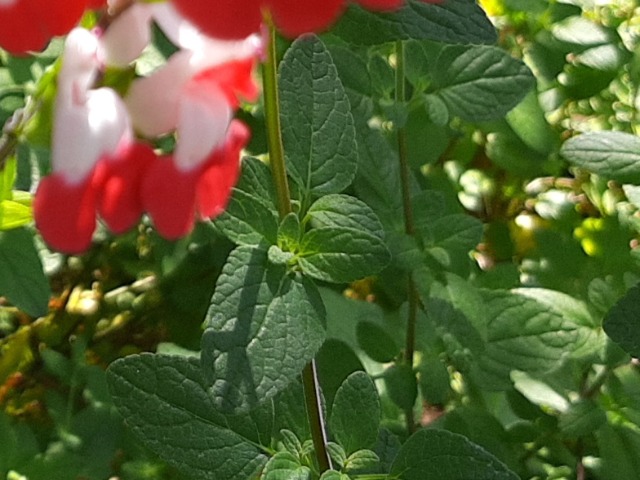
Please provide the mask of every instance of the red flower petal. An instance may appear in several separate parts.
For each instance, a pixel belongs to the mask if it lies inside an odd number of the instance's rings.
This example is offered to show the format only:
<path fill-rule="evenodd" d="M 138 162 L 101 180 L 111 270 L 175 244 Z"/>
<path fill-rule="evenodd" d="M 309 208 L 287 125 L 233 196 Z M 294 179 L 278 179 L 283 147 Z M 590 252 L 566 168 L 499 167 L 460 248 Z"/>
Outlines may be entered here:
<path fill-rule="evenodd" d="M 81 253 L 88 249 L 96 226 L 95 203 L 95 195 L 90 176 L 83 182 L 78 184 L 69 184 L 61 174 L 52 174 L 41 181 L 35 196 L 34 205 L 34 213 L 36 225 L 44 239 L 51 247 L 62 252 L 73 254 Z"/>
<path fill-rule="evenodd" d="M 250 102 L 255 102 L 259 98 L 260 90 L 253 76 L 253 71 L 256 61 L 254 57 L 241 60 L 231 61 L 210 69 L 204 71 L 195 76 L 192 81 L 197 82 L 210 82 L 217 86 L 225 95 L 230 105 L 234 109 L 238 107 L 240 98 Z"/>
<path fill-rule="evenodd" d="M 206 34 L 219 39 L 242 39 L 260 30 L 261 18 L 261 2 L 257 0 L 218 0 L 214 2 L 210 0 L 172 0 L 177 10 Z"/>
<path fill-rule="evenodd" d="M 104 0 L 100 1 L 96 0 L 72 0 L 62 1 L 40 0 L 15 0 L 7 5 L 0 5 L 0 46 L 14 54 L 22 54 L 31 50 L 41 50 L 53 36 L 66 34 L 80 19 L 89 2 L 93 6 L 104 4 Z"/>
<path fill-rule="evenodd" d="M 320 31 L 329 27 L 339 16 L 342 11 L 345 7 L 345 0 L 325 0 L 321 1 L 313 0 L 265 0 L 265 4 L 269 6 L 276 25 L 281 32 L 290 37 L 295 37 L 303 33 Z"/>
<path fill-rule="evenodd" d="M 238 178 L 240 162 L 239 160 L 240 152 L 247 143 L 250 137 L 250 132 L 247 126 L 235 119 L 230 125 L 225 145 L 211 155 L 206 164 L 197 186 L 197 208 L 200 218 L 214 218 L 224 211 L 230 198 L 231 190 Z"/>
<path fill-rule="evenodd" d="M 129 146 L 116 159 L 104 158 L 100 161 L 96 170 L 94 183 L 97 193 L 97 211 L 112 232 L 118 234 L 126 232 L 136 224 L 144 211 L 141 196 L 143 178 L 155 158 L 153 150 L 146 144 L 137 143 Z"/>
<path fill-rule="evenodd" d="M 142 185 L 142 199 L 144 208 L 152 219 L 157 230 L 163 237 L 173 240 L 180 238 L 190 233 L 195 223 L 196 201 L 196 186 L 202 169 L 198 168 L 188 172 L 179 171 L 170 157 L 157 158 L 145 175 Z"/>

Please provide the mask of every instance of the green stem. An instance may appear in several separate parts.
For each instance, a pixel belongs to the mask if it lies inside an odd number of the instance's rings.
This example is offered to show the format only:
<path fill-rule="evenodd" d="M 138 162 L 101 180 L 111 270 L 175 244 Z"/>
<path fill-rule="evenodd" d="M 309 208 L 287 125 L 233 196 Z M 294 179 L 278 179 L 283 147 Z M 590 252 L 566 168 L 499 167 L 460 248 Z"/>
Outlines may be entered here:
<path fill-rule="evenodd" d="M 411 236 L 415 234 L 414 218 L 411 197 L 410 170 L 407 151 L 407 133 L 404 125 L 397 129 L 397 135 L 398 149 L 405 229 L 405 233 Z M 409 309 L 408 313 L 404 362 L 413 369 L 414 363 L 416 324 L 419 301 L 415 284 L 410 272 L 407 277 L 408 303 Z M 396 43 L 396 103 L 403 105 L 406 101 L 405 76 L 405 59 L 403 42 L 399 39 Z M 416 425 L 413 409 L 408 409 L 405 413 L 408 434 L 412 434 L 415 430 Z"/>
<path fill-rule="evenodd" d="M 292 211 L 290 194 L 286 171 L 283 144 L 281 134 L 281 128 L 277 79 L 276 38 L 275 28 L 270 24 L 269 29 L 269 37 L 267 49 L 267 60 L 263 65 L 263 83 L 264 103 L 268 141 L 269 157 L 272 175 L 276 189 L 278 210 L 281 218 L 283 218 Z"/>
<path fill-rule="evenodd" d="M 281 220 L 292 211 L 290 192 L 287 178 L 283 145 L 282 141 L 277 83 L 277 69 L 276 48 L 275 44 L 276 34 L 275 29 L 267 17 L 266 22 L 269 26 L 269 43 L 267 49 L 267 60 L 263 65 L 263 90 L 270 165 L 276 191 L 279 215 Z M 326 431 L 322 413 L 320 391 L 316 373 L 315 359 L 313 360 L 303 369 L 302 376 L 307 414 L 319 469 L 323 472 L 332 468 L 331 461 L 328 453 Z"/>

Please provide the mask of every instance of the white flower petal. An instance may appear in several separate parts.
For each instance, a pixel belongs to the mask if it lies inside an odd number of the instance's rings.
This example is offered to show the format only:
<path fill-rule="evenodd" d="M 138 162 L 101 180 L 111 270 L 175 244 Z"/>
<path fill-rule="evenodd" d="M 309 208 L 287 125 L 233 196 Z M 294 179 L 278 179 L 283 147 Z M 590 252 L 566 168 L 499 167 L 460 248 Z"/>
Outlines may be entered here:
<path fill-rule="evenodd" d="M 185 88 L 179 105 L 178 140 L 174 154 L 174 160 L 178 168 L 184 172 L 193 169 L 203 161 L 218 147 L 224 144 L 230 122 L 233 116 L 233 112 L 224 94 L 213 84 L 200 81 L 193 81 Z"/>
<path fill-rule="evenodd" d="M 153 137 L 168 133 L 176 129 L 178 118 L 178 102 L 182 89 L 189 79 L 188 67 L 190 60 L 191 52 L 183 51 L 172 55 L 167 64 L 148 77 L 141 78 L 134 81 L 125 100 L 130 113 L 134 127 L 143 135 Z"/>
<path fill-rule="evenodd" d="M 56 108 L 53 130 L 52 164 L 54 171 L 64 174 L 66 179 L 70 182 L 75 183 L 83 181 L 92 170 L 102 156 L 115 153 L 122 142 L 130 141 L 132 136 L 126 109 L 121 99 L 112 89 L 102 88 L 87 92 L 87 102 L 80 104 L 64 105 Z"/>
<path fill-rule="evenodd" d="M 127 66 L 137 58 L 151 41 L 151 30 L 150 26 L 152 11 L 149 4 L 135 3 L 118 16 L 115 20 L 109 27 L 101 38 L 105 53 L 105 60 L 108 65 L 123 67 Z"/>

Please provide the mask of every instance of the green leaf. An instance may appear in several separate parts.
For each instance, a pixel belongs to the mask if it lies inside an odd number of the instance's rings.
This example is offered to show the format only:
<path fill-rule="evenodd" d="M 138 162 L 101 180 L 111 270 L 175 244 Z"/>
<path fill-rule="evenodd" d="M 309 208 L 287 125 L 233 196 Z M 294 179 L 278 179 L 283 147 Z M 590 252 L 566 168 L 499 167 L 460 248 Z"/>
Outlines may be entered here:
<path fill-rule="evenodd" d="M 485 13 L 473 0 L 448 0 L 439 4 L 427 4 L 417 0 L 408 0 L 404 6 L 392 13 L 376 14 L 352 4 L 347 13 L 332 31 L 348 42 L 363 45 L 376 45 L 395 41 L 413 39 L 432 40 L 448 43 L 494 43 L 497 39 L 495 30 Z"/>
<path fill-rule="evenodd" d="M 350 472 L 356 472 L 364 470 L 368 470 L 376 467 L 380 460 L 377 454 L 371 450 L 365 449 L 354 451 L 345 461 L 345 469 Z"/>
<path fill-rule="evenodd" d="M 342 469 L 346 461 L 347 457 L 345 450 L 342 446 L 334 442 L 327 442 L 327 450 L 331 459 L 334 463 L 334 464 Z"/>
<path fill-rule="evenodd" d="M 603 322 L 603 327 L 606 334 L 624 350 L 634 357 L 640 357 L 640 285 L 635 285 L 610 309 Z"/>
<path fill-rule="evenodd" d="M 306 408 L 304 390 L 299 378 L 296 378 L 281 392 L 276 395 L 274 400 L 275 410 L 274 418 L 275 424 L 274 430 L 278 431 L 289 430 L 299 439 L 304 439 L 311 438 Z"/>
<path fill-rule="evenodd" d="M 347 454 L 351 454 L 357 450 L 372 447 L 377 440 L 380 418 L 380 404 L 378 394 L 375 386 L 369 375 L 364 372 L 355 372 L 349 376 L 338 390 L 335 397 L 329 424 L 332 432 Z"/>
<path fill-rule="evenodd" d="M 194 479 L 247 478 L 254 476 L 263 467 L 267 460 L 253 441 L 228 428 L 227 419 L 218 412 L 214 401 L 203 384 L 201 370 L 198 360 L 193 358 L 152 354 L 131 355 L 112 363 L 107 372 L 107 378 L 114 403 L 130 428 L 141 442 L 169 463 Z"/>
<path fill-rule="evenodd" d="M 481 240 L 483 231 L 483 223 L 477 219 L 465 214 L 452 214 L 432 221 L 427 228 L 421 228 L 420 232 L 424 238 L 426 251 L 434 257 L 444 267 L 459 274 L 465 274 L 469 267 L 469 254 L 478 244 Z"/>
<path fill-rule="evenodd" d="M 299 245 L 302 234 L 302 231 L 300 221 L 298 217 L 295 213 L 291 212 L 285 216 L 278 229 L 278 246 L 286 252 L 292 252 L 296 251 Z"/>
<path fill-rule="evenodd" d="M 366 321 L 362 321 L 357 324 L 356 333 L 358 344 L 371 359 L 381 363 L 387 363 L 393 360 L 399 353 L 399 349 L 394 340 L 383 328 L 371 322 Z"/>
<path fill-rule="evenodd" d="M 43 271 L 42 265 L 33 241 L 33 234 L 24 227 L 0 232 L 0 274 L 0 295 L 7 297 L 10 302 L 31 316 L 36 317 L 45 315 L 48 310 L 48 303 L 51 293 L 48 280 Z"/>
<path fill-rule="evenodd" d="M 325 342 L 316 356 L 317 373 L 327 405 L 332 405 L 336 393 L 338 389 L 350 374 L 356 371 L 363 371 L 364 368 L 359 358 L 349 346 L 340 340 L 329 338 Z"/>
<path fill-rule="evenodd" d="M 268 462 L 260 478 L 264 480 L 307 480 L 311 478 L 311 470 L 307 467 L 301 465 L 298 459 L 288 452 L 278 452 Z"/>
<path fill-rule="evenodd" d="M 603 480 L 636 480 L 640 469 L 640 433 L 632 429 L 619 426 L 606 425 L 596 433 L 600 455 L 602 459 L 602 467 L 599 472 L 600 476 Z"/>
<path fill-rule="evenodd" d="M 251 194 L 238 189 L 233 189 L 233 194 L 225 211 L 216 218 L 215 223 L 228 238 L 239 245 L 259 245 L 264 239 L 271 244 L 276 244 L 278 227 L 277 217 L 264 203 L 261 199 Z"/>
<path fill-rule="evenodd" d="M 357 154 L 354 125 L 349 102 L 330 55 L 321 41 L 316 36 L 305 36 L 294 42 L 281 61 L 279 79 L 281 106 L 282 134 L 289 172 L 301 188 L 305 196 L 339 193 L 352 183 L 357 168 Z"/>
<path fill-rule="evenodd" d="M 593 400 L 585 399 L 572 404 L 567 411 L 560 417 L 559 428 L 564 435 L 573 438 L 577 438 L 591 435 L 606 423 L 607 419 L 605 411 L 598 406 Z"/>
<path fill-rule="evenodd" d="M 523 101 L 508 113 L 506 119 L 509 125 L 522 141 L 529 147 L 533 149 L 538 153 L 545 155 L 549 155 L 557 148 L 559 141 L 558 135 L 545 118 L 545 113 L 541 107 L 538 99 L 537 92 L 531 90 Z"/>
<path fill-rule="evenodd" d="M 391 474 L 404 480 L 518 480 L 518 476 L 492 455 L 477 445 L 460 435 L 441 430 L 424 429 L 419 431 L 410 437 L 402 447 L 391 468 Z"/>
<path fill-rule="evenodd" d="M 275 203 L 276 196 L 269 167 L 263 162 L 253 157 L 244 157 L 242 160 L 242 172 L 239 180 L 235 188 L 249 194 L 252 194 L 255 198 L 260 199 L 271 211 L 276 212 Z"/>
<path fill-rule="evenodd" d="M 392 464 L 401 448 L 401 443 L 397 436 L 387 429 L 385 428 L 380 428 L 379 432 L 379 436 L 374 450 L 379 457 L 380 467 L 379 467 L 382 472 L 389 473 Z"/>
<path fill-rule="evenodd" d="M 295 456 L 299 456 L 302 450 L 302 444 L 296 435 L 291 431 L 287 429 L 281 429 L 280 433 L 284 447 L 290 453 Z"/>
<path fill-rule="evenodd" d="M 390 262 L 390 254 L 384 242 L 378 237 L 368 232 L 352 228 L 338 227 L 324 227 L 310 230 L 302 239 L 298 259 L 299 265 L 304 273 L 315 279 L 336 283 L 348 283 L 378 273 Z"/>
<path fill-rule="evenodd" d="M 436 93 L 444 102 L 452 114 L 468 121 L 477 122 L 501 118 L 522 100 L 535 83 L 532 73 L 524 63 L 510 56 L 501 48 L 489 46 L 456 46 L 445 47 L 437 58 L 433 67 L 433 87 Z"/>
<path fill-rule="evenodd" d="M 350 228 L 366 232 L 381 239 L 384 239 L 384 231 L 379 219 L 369 206 L 357 198 L 348 195 L 336 194 L 323 196 L 311 205 L 305 218 L 305 222 L 309 222 L 313 228 L 334 227 Z"/>
<path fill-rule="evenodd" d="M 572 164 L 607 178 L 623 183 L 640 184 L 640 138 L 627 132 L 591 132 L 579 135 L 568 140 L 561 148 L 561 155 Z"/>
<path fill-rule="evenodd" d="M 334 470 L 328 470 L 324 472 L 320 478 L 320 480 L 350 480 L 350 477 L 347 475 Z"/>
<path fill-rule="evenodd" d="M 479 364 L 483 369 L 499 377 L 506 378 L 511 370 L 519 370 L 531 373 L 543 373 L 557 366 L 564 357 L 581 358 L 592 354 L 603 348 L 603 340 L 596 329 L 585 305 L 569 296 L 558 292 L 535 288 L 524 288 L 511 291 L 483 291 L 487 311 L 488 325 L 486 350 Z"/>
<path fill-rule="evenodd" d="M 388 395 L 394 403 L 404 410 L 413 409 L 417 396 L 417 383 L 416 376 L 411 368 L 405 364 L 395 364 L 385 370 L 383 376 L 385 387 Z"/>
<path fill-rule="evenodd" d="M 404 228 L 402 212 L 403 211 L 402 192 L 397 154 L 379 129 L 371 128 L 368 122 L 373 115 L 373 99 L 349 90 L 349 97 L 356 127 L 356 132 L 358 167 L 354 187 L 358 197 L 373 209 L 381 221 L 387 231 L 395 229 L 400 230 Z"/>
<path fill-rule="evenodd" d="M 432 405 L 445 405 L 450 397 L 451 389 L 451 381 L 448 369 L 443 362 L 437 358 L 431 357 L 426 357 L 421 360 L 419 368 L 419 386 L 422 397 L 428 403 Z"/>
<path fill-rule="evenodd" d="M 316 354 L 324 339 L 324 307 L 315 286 L 301 277 L 287 275 L 284 267 L 272 265 L 267 261 L 267 253 L 264 249 L 242 246 L 237 248 L 230 254 L 216 285 L 207 317 L 206 328 L 202 338 L 202 361 L 205 377 L 216 406 L 223 411 L 240 411 L 247 410 L 284 389 L 292 379 L 296 378 L 309 360 Z"/>

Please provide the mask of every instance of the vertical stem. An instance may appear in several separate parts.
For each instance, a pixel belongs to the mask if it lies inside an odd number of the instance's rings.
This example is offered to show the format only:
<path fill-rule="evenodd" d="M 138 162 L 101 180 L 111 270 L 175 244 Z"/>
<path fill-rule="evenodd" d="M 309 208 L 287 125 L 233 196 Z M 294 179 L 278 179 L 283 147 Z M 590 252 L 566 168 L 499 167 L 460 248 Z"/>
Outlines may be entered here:
<path fill-rule="evenodd" d="M 398 154 L 399 158 L 405 229 L 407 235 L 414 235 L 415 231 L 413 210 L 411 200 L 410 170 L 408 162 L 407 147 L 407 135 L 405 125 L 397 129 Z M 418 298 L 415 284 L 410 272 L 407 277 L 408 303 L 408 312 L 405 351 L 404 361 L 412 369 L 414 362 L 416 326 L 418 306 Z M 396 43 L 396 102 L 403 105 L 406 101 L 405 78 L 405 66 L 404 43 L 399 39 Z M 414 433 L 416 425 L 413 409 L 408 409 L 405 413 L 408 434 Z"/>
<path fill-rule="evenodd" d="M 276 189 L 278 210 L 281 218 L 283 218 L 292 211 L 289 187 L 287 179 L 281 129 L 277 80 L 276 35 L 275 29 L 267 17 L 269 28 L 269 36 L 267 48 L 267 60 L 263 65 L 263 81 L 264 101 L 270 165 L 273 179 Z"/>
<path fill-rule="evenodd" d="M 267 16 L 266 22 L 269 27 L 269 40 L 267 48 L 267 59 L 263 66 L 263 84 L 266 126 L 267 130 L 270 165 L 276 191 L 279 215 L 281 219 L 292 211 L 291 199 L 287 177 L 281 131 L 280 116 L 277 83 L 277 69 L 276 48 L 275 44 L 276 34 L 275 28 Z M 315 360 L 313 360 L 303 369 L 302 376 L 307 414 L 319 469 L 323 472 L 332 468 L 331 461 L 328 453 L 326 432 L 322 410 L 320 392 L 316 372 Z"/>

